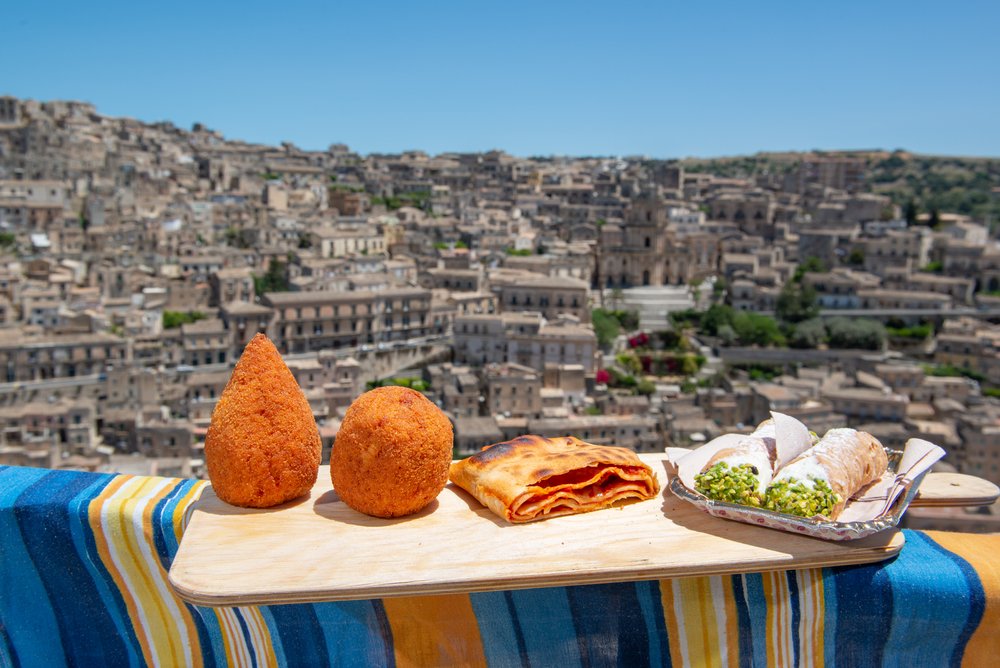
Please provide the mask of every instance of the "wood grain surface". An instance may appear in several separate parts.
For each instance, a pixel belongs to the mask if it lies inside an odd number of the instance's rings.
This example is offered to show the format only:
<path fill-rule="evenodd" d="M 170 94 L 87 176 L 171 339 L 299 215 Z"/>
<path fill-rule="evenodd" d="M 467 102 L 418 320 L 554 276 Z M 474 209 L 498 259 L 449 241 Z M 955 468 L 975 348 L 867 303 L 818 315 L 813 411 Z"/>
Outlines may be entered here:
<path fill-rule="evenodd" d="M 994 504 L 1000 495 L 1000 488 L 991 482 L 974 476 L 956 473 L 931 472 L 926 475 L 910 505 L 912 507 L 981 506 Z"/>
<path fill-rule="evenodd" d="M 506 523 L 461 489 L 449 484 L 434 502 L 416 515 L 392 520 L 372 518 L 352 510 L 336 497 L 325 466 L 311 495 L 269 510 L 239 509 L 220 501 L 208 486 L 194 506 L 177 555 L 170 569 L 170 581 L 181 597 L 200 605 L 245 605 L 376 598 L 394 596 L 481 591 L 748 572 L 873 562 L 888 558 L 903 548 L 903 534 L 894 529 L 856 541 L 831 542 L 711 517 L 666 491 L 665 454 L 640 455 L 652 466 L 661 483 L 661 493 L 654 499 L 600 511 L 516 525 Z"/>

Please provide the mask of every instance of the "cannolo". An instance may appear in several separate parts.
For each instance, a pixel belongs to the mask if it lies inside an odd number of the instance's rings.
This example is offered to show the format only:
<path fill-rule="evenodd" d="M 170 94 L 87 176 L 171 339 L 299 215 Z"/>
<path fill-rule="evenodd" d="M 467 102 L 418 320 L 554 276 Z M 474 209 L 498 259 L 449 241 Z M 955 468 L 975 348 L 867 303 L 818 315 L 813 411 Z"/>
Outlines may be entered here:
<path fill-rule="evenodd" d="M 850 498 L 883 475 L 888 465 L 885 449 L 871 434 L 848 428 L 831 429 L 817 444 L 804 452 L 777 472 L 764 494 L 764 507 L 774 511 L 806 517 L 820 516 L 835 520 Z"/>

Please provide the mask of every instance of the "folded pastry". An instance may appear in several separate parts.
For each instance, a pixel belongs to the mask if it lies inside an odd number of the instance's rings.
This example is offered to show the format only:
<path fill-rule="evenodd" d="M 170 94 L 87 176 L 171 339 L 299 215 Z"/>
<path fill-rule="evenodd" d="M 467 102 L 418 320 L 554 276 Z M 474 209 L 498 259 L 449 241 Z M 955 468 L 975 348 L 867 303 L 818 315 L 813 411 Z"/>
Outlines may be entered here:
<path fill-rule="evenodd" d="M 885 449 L 873 435 L 848 428 L 831 429 L 816 445 L 804 452 L 777 473 L 766 491 L 765 506 L 770 510 L 806 517 L 819 515 L 835 520 L 849 499 L 885 473 L 888 464 Z"/>
<path fill-rule="evenodd" d="M 710 459 L 695 478 L 695 489 L 708 498 L 746 505 L 760 506 L 766 489 L 772 478 L 776 459 L 776 430 L 774 420 L 768 419 L 760 424 L 755 431 L 737 442 L 734 446 L 720 450 Z"/>
<path fill-rule="evenodd" d="M 659 485 L 654 473 L 628 448 L 589 444 L 572 437 L 550 439 L 535 435 L 527 435 L 487 447 L 469 458 L 452 463 L 449 476 L 452 481 L 467 491 L 496 514 L 513 523 L 518 523 L 602 509 L 624 499 L 650 499 L 658 493 Z"/>

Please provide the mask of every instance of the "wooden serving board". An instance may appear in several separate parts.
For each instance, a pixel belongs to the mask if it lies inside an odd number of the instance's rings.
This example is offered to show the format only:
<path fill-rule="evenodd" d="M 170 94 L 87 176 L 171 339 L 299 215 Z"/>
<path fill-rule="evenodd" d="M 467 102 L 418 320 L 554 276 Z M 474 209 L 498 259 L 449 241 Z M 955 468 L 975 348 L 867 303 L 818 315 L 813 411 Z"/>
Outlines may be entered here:
<path fill-rule="evenodd" d="M 917 494 L 911 502 L 910 507 L 937 507 L 960 506 L 966 507 L 992 505 L 1000 496 L 1000 487 L 986 480 L 974 476 L 956 473 L 937 472 L 929 472 L 920 485 Z"/>
<path fill-rule="evenodd" d="M 654 469 L 661 483 L 661 494 L 655 499 L 594 512 L 514 525 L 502 520 L 461 489 L 449 484 L 431 505 L 415 515 L 388 521 L 354 512 L 336 497 L 325 466 L 309 497 L 267 510 L 242 509 L 221 502 L 208 486 L 196 503 L 169 575 L 177 594 L 192 603 L 211 606 L 291 603 L 543 587 L 867 563 L 886 559 L 903 548 L 903 534 L 895 528 L 857 541 L 831 542 L 714 518 L 666 490 L 665 454 L 640 455 Z"/>

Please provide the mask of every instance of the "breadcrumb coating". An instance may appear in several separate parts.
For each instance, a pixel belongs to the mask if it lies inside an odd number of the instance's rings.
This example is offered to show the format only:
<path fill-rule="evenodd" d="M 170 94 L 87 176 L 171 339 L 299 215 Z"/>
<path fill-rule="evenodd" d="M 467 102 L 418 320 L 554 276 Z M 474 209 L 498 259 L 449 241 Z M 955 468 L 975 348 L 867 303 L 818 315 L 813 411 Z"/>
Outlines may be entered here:
<path fill-rule="evenodd" d="M 205 442 L 205 456 L 210 480 L 217 496 L 227 503 L 242 507 L 263 508 L 274 506 L 308 493 L 316 481 L 321 458 L 321 442 L 319 432 L 307 399 L 275 347 L 265 335 L 257 334 L 247 345 L 213 413 Z"/>
<path fill-rule="evenodd" d="M 419 392 L 403 387 L 390 386 L 369 391 L 357 398 L 349 408 L 338 432 L 331 456 L 331 476 L 335 491 L 348 506 L 367 515 L 385 518 L 404 516 L 419 511 L 436 498 L 447 482 L 453 447 L 453 431 L 451 423 L 441 410 Z"/>

